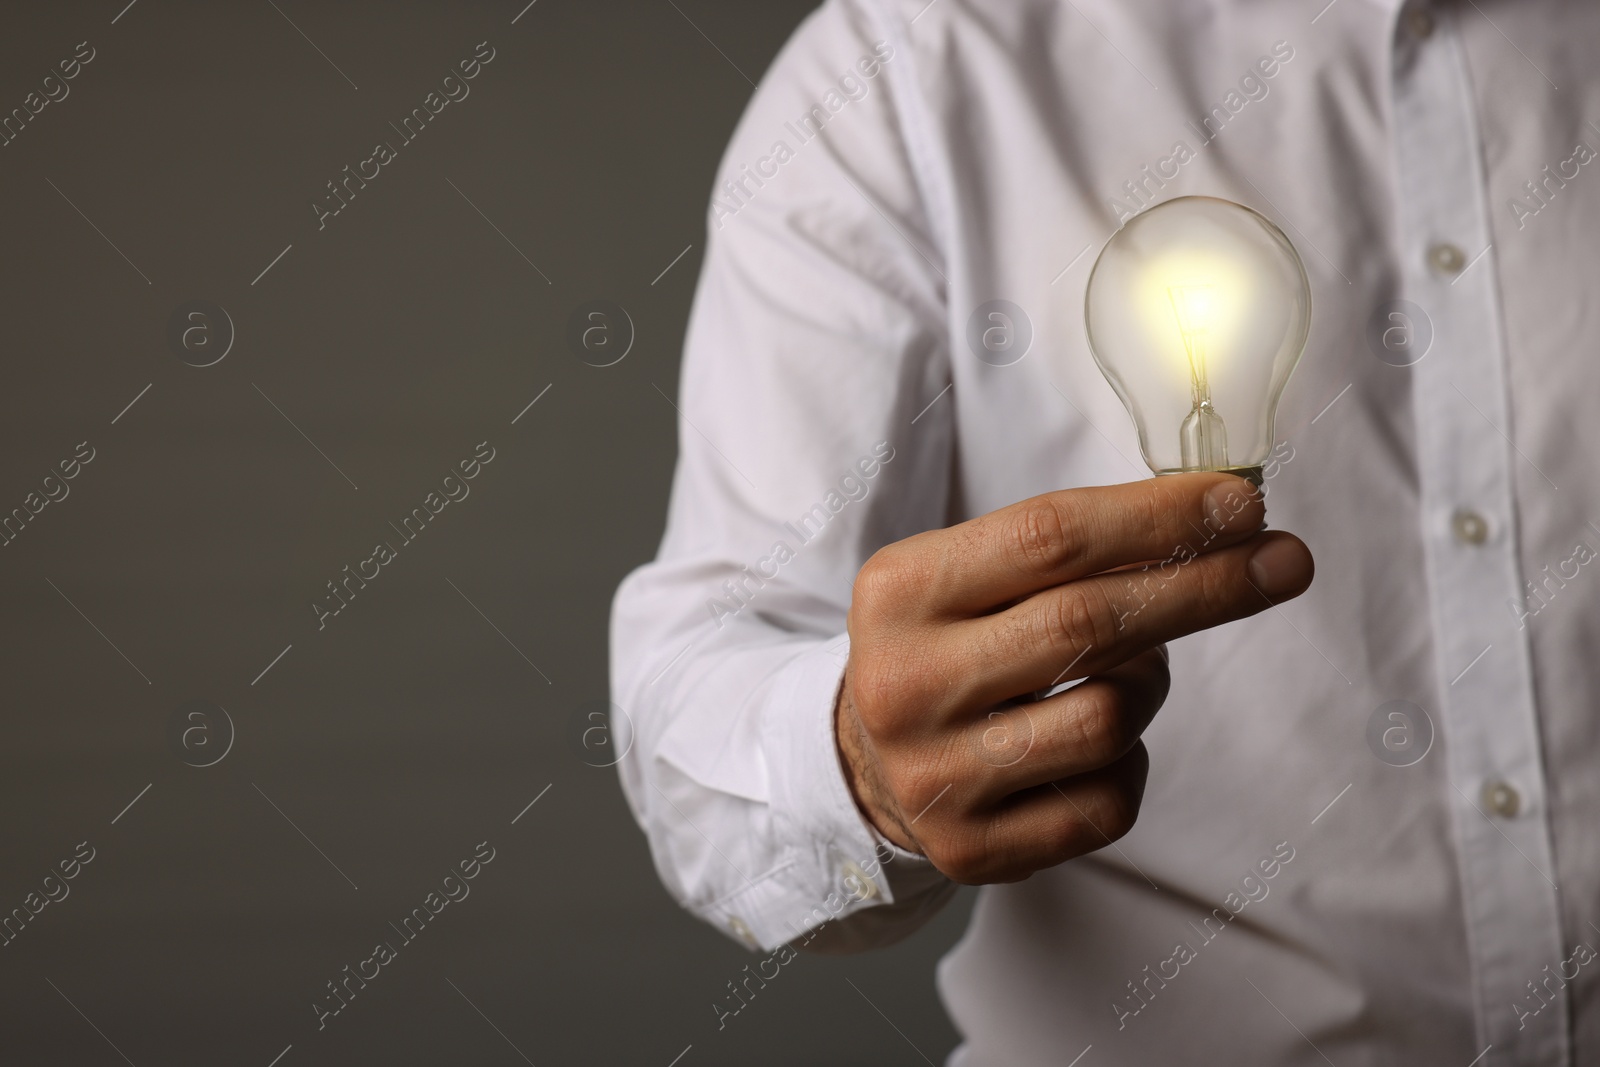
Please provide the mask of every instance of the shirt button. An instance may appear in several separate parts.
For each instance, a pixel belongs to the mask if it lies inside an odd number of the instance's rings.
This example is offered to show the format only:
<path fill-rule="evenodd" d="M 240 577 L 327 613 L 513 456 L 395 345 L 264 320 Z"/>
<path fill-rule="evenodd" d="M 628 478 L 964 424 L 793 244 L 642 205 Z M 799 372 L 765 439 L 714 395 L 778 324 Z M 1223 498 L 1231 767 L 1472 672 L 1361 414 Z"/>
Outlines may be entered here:
<path fill-rule="evenodd" d="M 873 899 L 879 895 L 879 889 L 875 882 L 865 874 L 864 870 L 855 861 L 845 861 L 840 868 L 847 894 L 857 901 L 863 901 Z"/>
<path fill-rule="evenodd" d="M 1451 523 L 1453 534 L 1458 542 L 1471 545 L 1481 545 L 1487 540 L 1489 529 L 1487 521 L 1484 517 L 1474 511 L 1462 509 L 1455 512 L 1452 517 Z"/>
<path fill-rule="evenodd" d="M 1417 7 L 1410 9 L 1406 16 L 1406 25 L 1409 32 L 1415 39 L 1422 40 L 1430 37 L 1434 29 L 1434 19 L 1430 12 L 1424 8 Z"/>
<path fill-rule="evenodd" d="M 1436 270 L 1443 273 L 1454 274 L 1459 273 L 1465 265 L 1466 259 L 1464 253 L 1458 246 L 1448 243 L 1439 243 L 1432 246 L 1428 252 L 1428 260 L 1431 266 Z"/>
<path fill-rule="evenodd" d="M 1515 817 L 1520 809 L 1520 796 L 1514 787 L 1501 780 L 1491 780 L 1484 785 L 1482 795 L 1483 802 L 1490 811 L 1499 816 L 1509 819 Z"/>
<path fill-rule="evenodd" d="M 759 949 L 760 945 L 751 928 L 740 918 L 736 916 L 730 916 L 728 921 L 730 927 L 738 937 L 753 949 Z"/>

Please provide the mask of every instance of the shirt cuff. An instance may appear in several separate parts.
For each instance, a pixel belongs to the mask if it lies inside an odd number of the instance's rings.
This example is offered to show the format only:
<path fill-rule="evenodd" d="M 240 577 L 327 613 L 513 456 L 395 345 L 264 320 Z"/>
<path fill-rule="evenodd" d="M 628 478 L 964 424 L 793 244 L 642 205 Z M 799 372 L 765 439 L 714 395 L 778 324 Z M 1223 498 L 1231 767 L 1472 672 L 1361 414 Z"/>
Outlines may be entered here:
<path fill-rule="evenodd" d="M 776 837 L 785 844 L 785 857 L 774 877 L 787 890 L 778 909 L 746 908 L 749 930 L 764 948 L 775 947 L 856 912 L 922 894 L 948 881 L 925 857 L 900 848 L 882 837 L 857 808 L 841 764 L 834 733 L 834 709 L 849 651 L 848 635 L 842 635 L 804 652 L 785 667 L 775 681 L 762 718 L 762 745 L 768 766 L 771 816 Z"/>

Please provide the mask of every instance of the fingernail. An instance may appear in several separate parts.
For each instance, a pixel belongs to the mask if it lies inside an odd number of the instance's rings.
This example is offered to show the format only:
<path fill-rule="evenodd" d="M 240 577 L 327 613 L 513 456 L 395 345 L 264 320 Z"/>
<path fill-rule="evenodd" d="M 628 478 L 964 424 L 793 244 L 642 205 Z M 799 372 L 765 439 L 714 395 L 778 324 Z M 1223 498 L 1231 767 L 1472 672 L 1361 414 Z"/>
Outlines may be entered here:
<path fill-rule="evenodd" d="M 1251 582 L 1267 597 L 1274 600 L 1296 594 L 1306 585 L 1307 568 L 1305 551 L 1295 540 L 1274 538 L 1256 549 L 1247 564 L 1247 574 Z"/>
<path fill-rule="evenodd" d="M 1262 527 L 1265 513 L 1264 503 L 1258 491 L 1248 482 L 1239 478 L 1228 478 L 1210 487 L 1204 497 L 1205 522 L 1208 530 L 1219 533 L 1248 531 L 1252 532 Z"/>

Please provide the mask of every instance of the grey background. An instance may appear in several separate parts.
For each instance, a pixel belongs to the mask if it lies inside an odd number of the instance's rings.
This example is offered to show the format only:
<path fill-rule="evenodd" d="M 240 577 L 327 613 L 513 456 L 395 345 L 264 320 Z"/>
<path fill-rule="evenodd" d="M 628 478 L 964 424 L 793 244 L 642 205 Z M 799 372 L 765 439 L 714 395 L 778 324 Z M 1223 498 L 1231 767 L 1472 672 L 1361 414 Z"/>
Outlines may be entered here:
<path fill-rule="evenodd" d="M 811 3 L 725 0 L 540 0 L 516 19 L 526 0 L 446 4 L 108 1 L 8 6 L 0 39 L 0 114 L 16 106 L 84 39 L 98 54 L 0 155 L 5 225 L 0 419 L 0 513 L 8 513 L 84 440 L 96 458 L 1 551 L 6 709 L 0 764 L 0 914 L 10 913 L 84 840 L 97 855 L 0 953 L 0 1044 L 5 1062 L 95 1064 L 595 1063 L 695 1064 L 938 1062 L 957 1040 L 933 993 L 932 966 L 964 926 L 968 897 L 899 949 L 847 960 L 803 955 L 719 1033 L 712 1005 L 754 957 L 678 910 L 660 887 L 612 772 L 583 765 L 576 708 L 604 697 L 609 595 L 659 539 L 675 448 L 675 394 L 680 343 L 703 248 L 705 207 L 716 160 L 759 75 Z M 484 39 L 497 51 L 462 101 L 451 104 L 320 232 L 310 204 Z M 319 632 L 311 604 L 347 563 L 352 566 L 484 439 L 497 456 L 424 533 Z M 323 1030 L 310 1005 L 486 839 L 496 859 Z M 568 315 L 594 297 L 626 307 L 639 336 L 628 358 L 609 368 L 588 367 L 565 348 Z M 202 370 L 181 363 L 165 340 L 168 316 L 191 298 L 225 307 L 238 332 L 227 358 Z M 187 766 L 167 739 L 173 710 L 193 699 L 224 706 L 237 729 L 232 750 L 212 767 Z"/>

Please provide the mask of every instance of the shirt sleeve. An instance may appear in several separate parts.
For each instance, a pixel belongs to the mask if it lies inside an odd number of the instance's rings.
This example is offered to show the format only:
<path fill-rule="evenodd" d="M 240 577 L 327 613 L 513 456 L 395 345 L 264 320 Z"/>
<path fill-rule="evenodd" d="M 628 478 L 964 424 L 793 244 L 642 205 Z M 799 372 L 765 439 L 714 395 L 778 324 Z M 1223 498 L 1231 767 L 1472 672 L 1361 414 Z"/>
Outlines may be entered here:
<path fill-rule="evenodd" d="M 844 626 L 854 578 L 864 560 L 883 544 L 947 523 L 953 420 L 939 227 L 927 205 L 935 200 L 905 111 L 915 79 L 897 27 L 858 0 L 831 0 L 809 18 L 785 47 L 746 111 L 720 169 L 709 214 L 707 253 L 689 324 L 679 395 L 679 451 L 666 530 L 657 558 L 624 580 L 612 605 L 612 672 L 622 784 L 665 886 L 687 909 L 753 948 L 807 940 L 816 948 L 846 951 L 886 943 L 915 930 L 955 889 L 928 861 L 882 840 L 854 806 L 834 745 L 832 712 L 849 648 Z"/>

